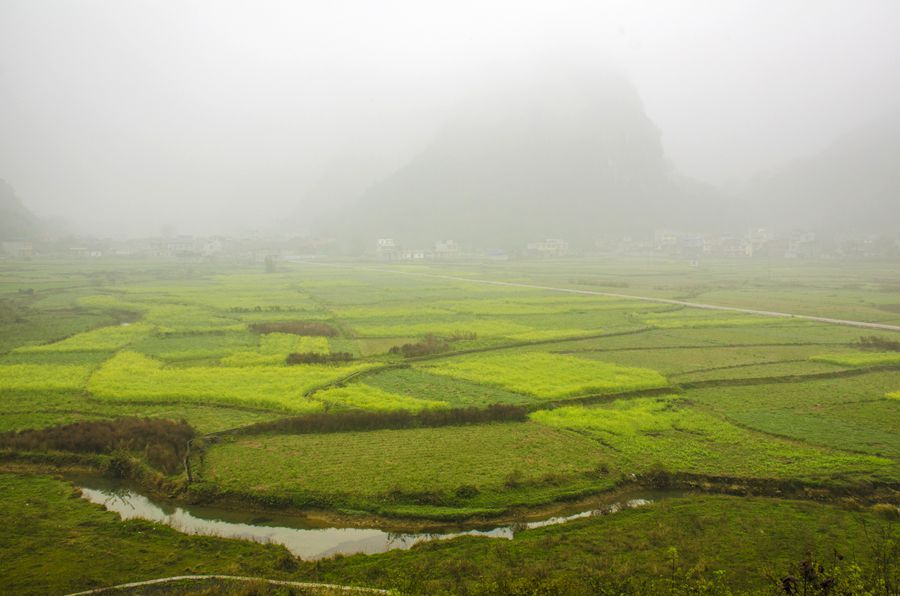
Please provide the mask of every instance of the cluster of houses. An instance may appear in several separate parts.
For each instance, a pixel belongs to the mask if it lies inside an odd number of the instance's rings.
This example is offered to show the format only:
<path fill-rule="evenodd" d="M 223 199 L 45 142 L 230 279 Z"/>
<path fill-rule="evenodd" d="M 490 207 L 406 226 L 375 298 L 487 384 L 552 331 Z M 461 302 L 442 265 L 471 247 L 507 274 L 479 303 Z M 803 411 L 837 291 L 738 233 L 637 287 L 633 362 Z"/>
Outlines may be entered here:
<path fill-rule="evenodd" d="M 118 240 L 103 240 L 71 237 L 62 239 L 29 241 L 3 241 L 0 245 L 0 257 L 11 258 L 30 258 L 34 257 L 96 259 L 108 258 L 157 259 L 176 259 L 186 262 L 207 262 L 225 259 L 233 262 L 252 263 L 264 263 L 267 257 L 276 257 L 320 254 L 330 242 L 304 238 L 232 237 L 199 237 L 180 235 L 154 238 Z"/>
<path fill-rule="evenodd" d="M 509 260 L 509 253 L 501 249 L 470 251 L 463 251 L 460 245 L 454 240 L 441 240 L 434 242 L 430 248 L 405 248 L 393 238 L 381 238 L 376 241 L 375 250 L 375 255 L 379 260 L 398 261 L 450 260 L 464 258 L 487 258 L 493 260 Z M 546 258 L 555 257 L 562 257 L 572 255 L 568 242 L 561 239 L 545 239 L 528 243 L 521 252 L 521 256 Z"/>
<path fill-rule="evenodd" d="M 658 253 L 689 258 L 712 257 L 738 258 L 759 256 L 793 258 L 809 258 L 821 256 L 821 243 L 817 242 L 816 234 L 808 231 L 797 231 L 781 237 L 764 228 L 757 228 L 743 235 L 731 234 L 693 234 L 681 233 L 668 230 L 658 231 L 654 234 L 653 250 Z"/>
<path fill-rule="evenodd" d="M 852 236 L 824 238 L 811 231 L 796 231 L 786 234 L 779 234 L 764 228 L 757 228 L 742 234 L 706 234 L 661 230 L 654 233 L 652 237 L 643 239 L 627 236 L 598 239 L 590 249 L 573 249 L 568 241 L 558 238 L 548 238 L 529 242 L 516 251 L 465 251 L 453 240 L 436 241 L 430 248 L 407 248 L 393 238 L 378 238 L 374 248 L 374 257 L 386 261 L 416 261 L 469 258 L 509 259 L 510 255 L 523 258 L 555 258 L 571 256 L 604 255 L 612 254 L 642 256 L 660 255 L 697 261 L 704 258 L 830 258 L 843 257 L 866 258 L 900 258 L 900 240 L 876 236 Z"/>
<path fill-rule="evenodd" d="M 705 234 L 660 230 L 645 238 L 622 236 L 599 238 L 589 248 L 580 243 L 576 249 L 564 238 L 546 238 L 528 242 L 516 249 L 470 249 L 451 239 L 434 241 L 428 248 L 409 248 L 393 238 L 380 238 L 366 250 L 364 256 L 384 261 L 430 261 L 472 259 L 507 260 L 511 258 L 559 258 L 572 256 L 623 255 L 648 256 L 659 255 L 696 261 L 706 258 L 846 258 L 892 259 L 900 257 L 900 239 L 873 235 L 859 236 L 825 237 L 806 230 L 780 234 L 759 227 L 744 234 Z M 273 237 L 261 234 L 247 237 L 223 237 L 165 236 L 156 238 L 121 240 L 94 240 L 75 238 L 37 241 L 7 240 L 0 242 L 0 258 L 25 259 L 35 257 L 96 259 L 101 258 L 173 259 L 189 262 L 205 262 L 219 260 L 246 263 L 265 263 L 267 258 L 286 259 L 306 258 L 332 254 L 346 254 L 335 240 L 304 237 Z"/>
<path fill-rule="evenodd" d="M 405 248 L 393 238 L 381 238 L 376 241 L 375 255 L 378 259 L 390 261 L 401 260 L 413 261 L 443 259 L 455 259 L 464 256 L 458 244 L 453 240 L 440 240 L 433 243 L 432 247 L 428 249 L 418 248 L 413 249 Z"/>

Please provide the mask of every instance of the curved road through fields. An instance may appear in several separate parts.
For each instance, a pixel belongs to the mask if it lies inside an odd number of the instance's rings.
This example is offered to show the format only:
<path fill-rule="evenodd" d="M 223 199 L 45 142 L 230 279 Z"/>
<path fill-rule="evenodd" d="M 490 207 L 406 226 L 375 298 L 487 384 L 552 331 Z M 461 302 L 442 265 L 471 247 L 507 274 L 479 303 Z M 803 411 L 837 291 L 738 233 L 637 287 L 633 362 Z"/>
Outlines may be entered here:
<path fill-rule="evenodd" d="M 812 321 L 822 323 L 870 329 L 900 332 L 900 325 L 849 320 L 807 315 L 699 303 L 669 299 L 598 291 L 573 289 L 513 282 L 508 282 L 435 274 L 405 271 L 374 267 L 369 267 L 302 260 L 296 260 L 297 263 L 357 269 L 413 276 L 489 285 L 525 288 L 581 295 L 608 297 L 674 305 L 706 310 L 723 311 L 762 316 Z"/>

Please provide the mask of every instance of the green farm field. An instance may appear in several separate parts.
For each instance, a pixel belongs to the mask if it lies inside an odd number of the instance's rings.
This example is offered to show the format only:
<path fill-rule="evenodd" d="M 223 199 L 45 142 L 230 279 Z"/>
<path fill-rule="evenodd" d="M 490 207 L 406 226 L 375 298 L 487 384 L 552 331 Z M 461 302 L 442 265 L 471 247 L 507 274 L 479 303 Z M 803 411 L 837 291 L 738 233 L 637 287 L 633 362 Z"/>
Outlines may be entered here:
<path fill-rule="evenodd" d="M 169 575 L 217 573 L 380 587 L 412 593 L 524 593 L 524 578 L 552 593 L 580 593 L 599 582 L 627 593 L 768 593 L 810 553 L 841 573 L 841 581 L 879 595 L 897 589 L 900 459 L 900 331 L 698 308 L 638 298 L 672 300 L 900 326 L 900 271 L 892 264 L 714 262 L 695 267 L 678 261 L 624 258 L 615 260 L 518 261 L 417 265 L 285 260 L 269 273 L 260 265 L 163 261 L 0 261 L 0 509 L 8 523 L 0 543 L 0 584 L 19 592 L 56 593 Z M 171 505 L 223 508 L 264 520 L 275 513 L 339 527 L 466 530 L 540 519 L 636 491 L 662 491 L 670 496 L 637 509 L 518 532 L 512 541 L 469 536 L 416 545 L 411 550 L 302 562 L 280 546 L 184 534 L 151 521 L 124 521 L 74 496 L 77 474 L 99 476 Z M 134 428 L 163 428 L 140 419 L 187 424 L 191 442 L 147 432 L 121 437 L 114 430 L 127 418 Z M 113 552 L 115 561 L 88 572 L 66 553 L 74 544 L 84 559 Z M 59 577 L 44 577 L 41 560 L 58 561 Z"/>

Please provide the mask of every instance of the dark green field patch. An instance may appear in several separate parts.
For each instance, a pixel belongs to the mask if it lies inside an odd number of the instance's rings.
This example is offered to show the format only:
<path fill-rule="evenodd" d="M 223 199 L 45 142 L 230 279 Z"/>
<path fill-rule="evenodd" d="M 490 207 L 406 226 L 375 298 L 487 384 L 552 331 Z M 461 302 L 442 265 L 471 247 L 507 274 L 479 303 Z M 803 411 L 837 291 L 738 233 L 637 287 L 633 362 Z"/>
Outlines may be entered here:
<path fill-rule="evenodd" d="M 689 399 L 706 406 L 740 424 L 766 432 L 836 448 L 900 457 L 900 443 L 897 439 L 897 422 L 900 418 L 900 401 L 884 396 L 895 387 L 900 386 L 900 371 L 872 373 L 844 378 L 764 385 L 718 387 L 690 390 L 685 394 Z"/>
<path fill-rule="evenodd" d="M 465 426 L 322 434 L 241 436 L 209 447 L 203 459 L 202 478 L 228 493 L 312 500 L 337 504 L 355 503 L 357 507 L 390 509 L 390 505 L 445 505 L 454 513 L 473 508 L 501 508 L 517 502 L 516 491 L 535 488 L 544 500 L 554 500 L 563 495 L 612 486 L 612 480 L 597 470 L 609 459 L 592 440 L 528 421 Z M 533 501 L 536 495 L 521 495 Z"/>
<path fill-rule="evenodd" d="M 88 419 L 111 418 L 122 416 L 140 416 L 166 418 L 173 420 L 186 420 L 201 433 L 215 432 L 259 422 L 277 419 L 282 414 L 235 408 L 186 404 L 113 403 L 108 401 L 91 399 L 80 392 L 27 392 L 19 391 L 3 393 L 0 397 L 0 405 L 3 411 L 0 415 L 0 432 L 14 430 L 34 429 Z"/>
<path fill-rule="evenodd" d="M 484 406 L 496 403 L 517 404 L 526 404 L 535 401 L 532 397 L 508 391 L 498 387 L 489 386 L 440 375 L 435 375 L 416 368 L 401 368 L 384 371 L 366 377 L 366 383 L 384 390 L 422 399 L 444 401 L 454 406 Z"/>
<path fill-rule="evenodd" d="M 612 453 L 615 466 L 627 472 L 644 473 L 658 466 L 667 471 L 716 476 L 785 479 L 805 479 L 817 482 L 878 479 L 895 482 L 900 478 L 900 466 L 888 459 L 849 453 L 795 442 L 752 432 L 690 406 L 684 399 L 659 397 L 622 400 L 590 407 L 567 407 L 532 413 L 531 419 L 555 428 L 568 429 L 594 438 Z"/>
<path fill-rule="evenodd" d="M 657 350 L 637 350 L 605 351 L 578 353 L 580 357 L 605 361 L 623 365 L 652 368 L 677 380 L 691 373 L 730 367 L 782 362 L 797 362 L 806 363 L 809 357 L 821 351 L 820 346 L 776 346 L 722 347 L 712 346 L 708 348 Z M 841 367 L 831 366 L 827 370 L 835 370 Z"/>

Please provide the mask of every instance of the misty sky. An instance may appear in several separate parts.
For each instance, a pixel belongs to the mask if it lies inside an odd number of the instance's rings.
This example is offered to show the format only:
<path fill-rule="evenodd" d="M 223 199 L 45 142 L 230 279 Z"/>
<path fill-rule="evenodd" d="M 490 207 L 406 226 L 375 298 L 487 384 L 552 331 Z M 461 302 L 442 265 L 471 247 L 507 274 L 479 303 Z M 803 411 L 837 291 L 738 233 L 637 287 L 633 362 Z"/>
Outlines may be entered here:
<path fill-rule="evenodd" d="M 543 1 L 369 1 L 271 2 L 82 0 L 0 0 L 0 173 L 37 214 L 64 216 L 75 229 L 100 234 L 155 234 L 167 223 L 182 233 L 207 233 L 262 227 L 316 206 L 303 205 L 304 194 L 334 162 L 367 160 L 388 172 L 423 147 L 448 115 L 484 80 L 523 65 L 568 62 L 614 66 L 632 78 L 677 170 L 714 184 L 730 184 L 790 159 L 818 151 L 838 135 L 900 106 L 900 1 L 886 0 L 586 2 Z"/>

